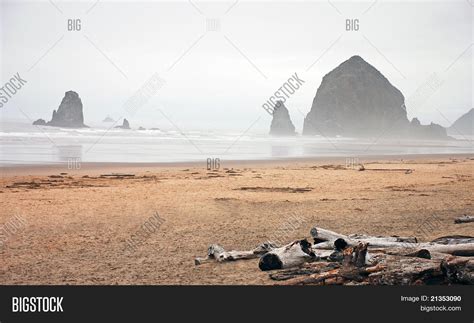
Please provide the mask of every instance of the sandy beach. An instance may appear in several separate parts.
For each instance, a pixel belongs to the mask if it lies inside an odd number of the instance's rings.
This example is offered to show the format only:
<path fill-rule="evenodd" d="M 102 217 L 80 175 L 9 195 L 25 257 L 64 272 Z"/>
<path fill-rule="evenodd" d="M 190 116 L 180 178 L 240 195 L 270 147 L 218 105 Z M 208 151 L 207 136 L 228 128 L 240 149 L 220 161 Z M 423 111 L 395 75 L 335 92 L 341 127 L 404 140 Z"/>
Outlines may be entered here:
<path fill-rule="evenodd" d="M 13 233 L 4 234 L 1 247 L 0 284 L 274 284 L 265 272 L 259 271 L 256 260 L 194 266 L 194 257 L 205 256 L 208 244 L 219 243 L 227 249 L 248 250 L 269 239 L 280 239 L 284 242 L 307 237 L 311 226 L 316 225 L 342 233 L 366 233 L 372 235 L 392 235 L 415 236 L 424 241 L 451 234 L 474 235 L 474 223 L 454 224 L 454 217 L 474 213 L 474 155 L 432 156 L 377 157 L 360 160 L 366 170 L 360 171 L 358 166 L 346 167 L 345 158 L 246 162 L 221 162 L 219 170 L 206 170 L 206 164 L 82 164 L 80 169 L 68 169 L 67 165 L 10 167 L 2 169 L 0 184 L 0 224 L 4 226 L 18 218 L 22 219 Z M 157 214 L 163 221 L 154 232 L 144 237 L 134 250 L 126 249 L 127 241 L 145 223 Z"/>

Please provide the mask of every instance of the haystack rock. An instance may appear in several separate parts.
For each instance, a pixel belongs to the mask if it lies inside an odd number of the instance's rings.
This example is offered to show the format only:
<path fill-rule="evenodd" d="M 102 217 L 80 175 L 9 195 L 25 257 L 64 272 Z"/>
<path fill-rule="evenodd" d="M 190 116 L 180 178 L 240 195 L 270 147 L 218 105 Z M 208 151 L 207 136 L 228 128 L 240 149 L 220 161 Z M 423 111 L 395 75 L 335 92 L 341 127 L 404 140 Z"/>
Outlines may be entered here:
<path fill-rule="evenodd" d="M 474 108 L 471 108 L 467 113 L 463 115 L 454 122 L 448 129 L 448 133 L 454 135 L 468 135 L 470 136 L 474 135 Z"/>
<path fill-rule="evenodd" d="M 62 100 L 60 105 L 57 110 L 53 110 L 52 119 L 44 125 L 50 126 L 61 127 L 77 128 L 88 127 L 84 124 L 83 107 L 82 102 L 77 92 L 72 91 L 68 91 Z M 32 124 L 41 124 L 41 119 L 39 119 Z"/>
<path fill-rule="evenodd" d="M 410 123 L 407 117 L 404 95 L 395 87 L 375 68 L 359 56 L 353 56 L 323 77 L 322 83 L 318 89 L 310 111 L 304 120 L 303 135 L 322 134 L 326 136 L 364 137 L 379 136 L 383 134 L 389 136 L 430 139 L 447 139 L 446 130 L 440 126 L 434 124 L 423 126 L 416 120 Z"/>
<path fill-rule="evenodd" d="M 121 126 L 117 126 L 114 128 L 127 129 L 131 129 L 129 124 L 128 120 L 124 118 L 123 123 Z"/>
<path fill-rule="evenodd" d="M 277 102 L 273 111 L 273 116 L 271 125 L 270 130 L 270 135 L 281 136 L 291 136 L 296 135 L 295 131 L 295 127 L 292 122 L 289 113 L 287 109 L 282 101 L 277 101 Z"/>

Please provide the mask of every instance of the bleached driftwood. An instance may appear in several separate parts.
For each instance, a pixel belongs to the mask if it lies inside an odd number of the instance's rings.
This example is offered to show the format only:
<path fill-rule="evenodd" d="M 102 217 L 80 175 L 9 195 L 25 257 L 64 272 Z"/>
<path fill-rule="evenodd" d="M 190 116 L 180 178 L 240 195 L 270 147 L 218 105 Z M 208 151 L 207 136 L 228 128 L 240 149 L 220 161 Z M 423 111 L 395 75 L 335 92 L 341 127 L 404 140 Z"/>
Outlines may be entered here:
<path fill-rule="evenodd" d="M 306 240 L 297 240 L 279 248 L 267 242 L 250 251 L 227 251 L 219 245 L 210 245 L 206 259 L 196 258 L 196 265 L 211 261 L 218 262 L 257 258 L 260 257 L 259 266 L 260 270 L 280 270 L 270 274 L 270 278 L 291 285 L 304 285 L 308 284 L 325 285 L 329 284 L 362 285 L 370 284 L 377 285 L 450 284 L 474 284 L 474 237 L 456 235 L 441 237 L 430 242 L 419 243 L 415 237 L 376 237 L 358 234 L 344 235 L 332 231 L 319 228 L 312 228 L 311 233 L 315 241 L 314 246 Z"/>
<path fill-rule="evenodd" d="M 295 241 L 285 246 L 278 248 L 276 248 L 263 255 L 260 259 L 259 264 L 259 268 L 263 271 L 287 268 L 291 267 L 298 266 L 306 262 L 314 261 L 318 259 L 318 257 L 311 249 L 311 245 L 306 239 Z"/>
<path fill-rule="evenodd" d="M 330 242 L 334 243 L 334 241 L 340 238 L 341 238 L 347 241 L 349 240 L 348 236 L 337 233 L 336 232 L 317 227 L 313 227 L 312 229 L 311 227 L 310 233 L 314 240 L 314 244 L 316 244 L 324 242 Z"/>
<path fill-rule="evenodd" d="M 405 249 L 408 254 L 410 250 L 421 249 L 425 249 L 429 251 L 444 253 L 460 256 L 474 256 L 474 242 L 453 244 L 444 244 L 432 242 L 418 243 L 416 237 L 399 237 L 395 236 L 391 237 L 377 237 L 362 235 L 351 235 L 347 236 L 331 231 L 320 228 L 313 227 L 310 232 L 315 241 L 313 248 L 314 251 L 321 249 L 337 249 L 341 250 L 347 246 L 354 246 L 360 243 L 368 243 L 369 248 L 400 248 Z"/>
<path fill-rule="evenodd" d="M 431 241 L 431 242 L 439 244 L 457 244 L 474 243 L 474 237 L 461 235 L 452 235 L 448 236 L 445 236 L 437 238 Z"/>
<path fill-rule="evenodd" d="M 392 251 L 392 252 L 392 254 L 404 255 L 408 255 L 419 250 L 425 250 L 431 253 L 437 253 L 448 254 L 458 256 L 462 256 L 466 257 L 470 256 L 474 256 L 474 243 L 449 244 L 447 245 L 434 243 L 432 242 L 428 242 L 426 243 L 419 243 L 415 245 L 407 246 L 402 244 L 400 245 L 393 245 L 389 247 L 383 249 L 379 247 L 375 246 L 374 248 L 378 250 L 382 250 L 384 249 Z M 398 249 L 398 252 L 393 252 L 393 251 Z"/>
<path fill-rule="evenodd" d="M 425 243 L 419 244 L 419 247 L 429 250 L 431 252 L 436 252 L 449 254 L 457 256 L 474 256 L 474 243 L 454 244 L 450 245 L 446 245 L 438 244 L 430 242 L 431 243 Z"/>
<path fill-rule="evenodd" d="M 417 237 L 386 236 L 371 236 L 360 234 L 344 235 L 336 232 L 321 228 L 317 227 L 313 227 L 310 231 L 311 236 L 315 239 L 315 244 L 322 242 L 333 242 L 338 239 L 343 239 L 349 242 L 355 243 L 358 240 L 371 240 L 376 243 L 379 242 L 398 242 L 413 243 L 417 243 Z"/>
<path fill-rule="evenodd" d="M 348 245 L 356 245 L 360 242 L 369 243 L 370 246 L 377 247 L 390 247 L 394 245 L 402 244 L 413 244 L 417 243 L 416 237 L 401 237 L 397 236 L 379 237 L 363 235 L 359 234 L 347 235 L 340 234 L 332 231 L 317 227 L 313 227 L 310 232 L 310 233 L 314 240 L 315 244 L 315 248 L 320 249 L 332 249 L 335 243 L 340 239 L 344 240 Z"/>
<path fill-rule="evenodd" d="M 195 265 L 200 265 L 204 263 L 212 262 L 217 261 L 217 262 L 232 261 L 244 259 L 249 259 L 258 258 L 262 255 L 275 248 L 275 246 L 269 243 L 264 243 L 249 251 L 226 251 L 222 246 L 215 244 L 208 247 L 207 257 L 203 258 L 195 257 Z"/>
<path fill-rule="evenodd" d="M 465 223 L 474 222 L 474 216 L 471 216 L 465 215 L 461 217 L 455 219 L 454 222 L 457 224 Z"/>

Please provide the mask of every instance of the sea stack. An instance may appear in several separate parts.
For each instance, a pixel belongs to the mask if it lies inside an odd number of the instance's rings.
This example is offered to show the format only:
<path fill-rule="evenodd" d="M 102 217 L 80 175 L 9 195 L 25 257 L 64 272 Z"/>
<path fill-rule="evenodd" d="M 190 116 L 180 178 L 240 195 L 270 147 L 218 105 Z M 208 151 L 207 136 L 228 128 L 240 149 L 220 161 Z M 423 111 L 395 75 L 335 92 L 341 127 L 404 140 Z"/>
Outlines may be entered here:
<path fill-rule="evenodd" d="M 53 110 L 52 118 L 51 121 L 44 123 L 44 120 L 40 119 L 37 120 L 32 124 L 37 125 L 42 125 L 58 127 L 76 128 L 80 128 L 87 127 L 84 123 L 83 108 L 82 102 L 77 92 L 71 91 L 67 91 L 59 106 L 57 110 Z"/>
<path fill-rule="evenodd" d="M 128 121 L 126 118 L 124 118 L 123 123 L 121 126 L 117 126 L 114 128 L 125 129 L 131 129 Z"/>
<path fill-rule="evenodd" d="M 467 113 L 463 115 L 454 122 L 448 129 L 448 133 L 452 135 L 466 135 L 470 136 L 474 135 L 474 108 L 471 108 Z"/>
<path fill-rule="evenodd" d="M 270 135 L 277 136 L 292 136 L 296 135 L 295 128 L 291 120 L 288 110 L 282 101 L 277 101 L 277 102 L 273 111 L 273 116 L 270 128 Z"/>
<path fill-rule="evenodd" d="M 395 87 L 374 67 L 359 56 L 353 56 L 325 75 L 313 101 L 311 109 L 305 119 L 303 135 L 322 134 L 326 136 L 365 137 L 372 137 L 384 134 L 388 136 L 427 139 L 448 139 L 445 129 L 440 126 L 434 124 L 422 126 L 417 119 L 412 122 L 408 121 L 404 95 Z"/>
<path fill-rule="evenodd" d="M 47 122 L 43 119 L 39 119 L 35 121 L 34 120 L 33 125 L 38 125 L 43 126 L 47 125 Z"/>

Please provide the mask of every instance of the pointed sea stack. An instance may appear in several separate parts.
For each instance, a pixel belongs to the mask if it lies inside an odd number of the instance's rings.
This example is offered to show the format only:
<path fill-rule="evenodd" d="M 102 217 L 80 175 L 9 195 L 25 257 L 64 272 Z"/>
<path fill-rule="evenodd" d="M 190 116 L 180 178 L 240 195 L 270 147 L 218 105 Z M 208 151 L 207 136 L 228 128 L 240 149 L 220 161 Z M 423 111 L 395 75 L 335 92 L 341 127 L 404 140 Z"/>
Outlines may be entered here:
<path fill-rule="evenodd" d="M 279 136 L 292 136 L 296 135 L 295 128 L 291 120 L 288 110 L 282 101 L 277 101 L 277 102 L 273 111 L 273 116 L 271 125 L 270 130 L 270 135 Z"/>
<path fill-rule="evenodd" d="M 131 129 L 129 124 L 128 120 L 124 118 L 123 123 L 121 126 L 117 126 L 114 128 L 125 129 Z"/>
<path fill-rule="evenodd" d="M 77 92 L 71 91 L 67 91 L 58 109 L 53 111 L 52 119 L 47 125 L 59 127 L 66 127 L 77 128 L 86 127 L 84 124 L 83 107 L 82 102 Z"/>
<path fill-rule="evenodd" d="M 38 125 L 38 124 L 57 127 L 78 128 L 88 127 L 84 124 L 83 107 L 82 102 L 77 92 L 71 91 L 67 91 L 59 106 L 57 110 L 53 110 L 52 119 L 48 123 L 43 124 L 42 119 L 37 120 L 32 124 Z"/>

